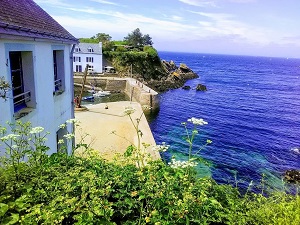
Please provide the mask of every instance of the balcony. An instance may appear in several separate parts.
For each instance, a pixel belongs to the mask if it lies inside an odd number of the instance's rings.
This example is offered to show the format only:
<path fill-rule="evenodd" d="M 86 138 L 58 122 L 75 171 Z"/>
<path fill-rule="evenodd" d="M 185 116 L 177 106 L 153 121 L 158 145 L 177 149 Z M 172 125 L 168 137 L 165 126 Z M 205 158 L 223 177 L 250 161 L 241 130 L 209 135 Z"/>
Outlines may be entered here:
<path fill-rule="evenodd" d="M 25 116 L 30 113 L 33 109 L 33 108 L 28 107 L 26 103 L 30 102 L 31 100 L 31 92 L 29 91 L 22 93 L 15 96 L 14 95 L 13 101 L 14 99 L 14 115 L 16 119 L 18 119 L 24 116 Z"/>
<path fill-rule="evenodd" d="M 58 79 L 54 81 L 54 88 L 55 92 L 54 90 L 53 95 L 59 95 L 63 93 L 63 89 L 62 86 L 63 88 L 62 81 L 61 79 Z"/>

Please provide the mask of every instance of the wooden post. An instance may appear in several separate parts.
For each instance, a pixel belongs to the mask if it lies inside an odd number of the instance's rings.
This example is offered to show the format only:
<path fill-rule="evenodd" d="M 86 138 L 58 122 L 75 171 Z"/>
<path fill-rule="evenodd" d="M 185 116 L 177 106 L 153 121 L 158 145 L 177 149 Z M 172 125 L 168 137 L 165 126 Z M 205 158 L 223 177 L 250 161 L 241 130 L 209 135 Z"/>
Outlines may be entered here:
<path fill-rule="evenodd" d="M 87 63 L 84 73 L 84 75 L 82 85 L 81 91 L 80 94 L 78 101 L 78 103 L 77 108 L 81 108 L 81 104 L 82 98 L 83 93 L 86 80 L 88 70 L 89 66 Z"/>

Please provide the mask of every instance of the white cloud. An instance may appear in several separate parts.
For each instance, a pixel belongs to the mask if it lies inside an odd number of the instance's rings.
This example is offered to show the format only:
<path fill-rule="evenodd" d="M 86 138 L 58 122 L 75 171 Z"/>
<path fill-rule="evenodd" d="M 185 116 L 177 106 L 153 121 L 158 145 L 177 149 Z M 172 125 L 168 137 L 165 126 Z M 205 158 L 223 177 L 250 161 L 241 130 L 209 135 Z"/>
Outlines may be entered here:
<path fill-rule="evenodd" d="M 178 0 L 181 2 L 189 5 L 203 7 L 211 6 L 212 7 L 216 7 L 216 5 L 214 1 L 210 1 L 194 0 Z"/>
<path fill-rule="evenodd" d="M 103 4 L 115 5 L 119 5 L 118 4 L 110 1 L 102 0 L 91 0 L 91 1 Z"/>
<path fill-rule="evenodd" d="M 178 16 L 175 16 L 175 15 L 170 18 L 176 21 L 182 21 L 184 19 L 182 17 Z"/>

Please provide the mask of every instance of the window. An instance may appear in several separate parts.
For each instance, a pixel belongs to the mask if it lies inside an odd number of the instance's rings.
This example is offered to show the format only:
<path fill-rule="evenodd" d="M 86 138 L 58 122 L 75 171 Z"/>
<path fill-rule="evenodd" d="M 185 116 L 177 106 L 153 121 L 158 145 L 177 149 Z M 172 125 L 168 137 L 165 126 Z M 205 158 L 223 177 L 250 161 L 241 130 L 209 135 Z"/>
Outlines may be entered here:
<path fill-rule="evenodd" d="M 13 95 L 14 111 L 16 113 L 20 111 L 25 108 L 33 108 L 35 105 L 35 97 L 34 78 L 33 63 L 33 59 L 32 52 L 11 51 L 9 54 L 10 69 L 11 75 Z M 16 115 L 15 119 L 21 117 L 24 113 L 23 111 L 21 115 Z M 27 114 L 32 110 L 26 110 Z"/>
<path fill-rule="evenodd" d="M 81 57 L 75 57 L 74 55 L 73 60 L 75 62 L 81 62 Z"/>
<path fill-rule="evenodd" d="M 64 88 L 64 76 L 65 78 L 64 71 L 64 51 L 62 50 L 54 50 L 53 53 L 53 62 L 54 80 L 54 94 L 59 94 L 63 92 Z"/>
<path fill-rule="evenodd" d="M 82 72 L 82 66 L 80 65 L 76 65 L 76 72 Z"/>
<path fill-rule="evenodd" d="M 93 62 L 93 57 L 86 57 L 86 62 Z"/>
<path fill-rule="evenodd" d="M 76 47 L 74 51 L 75 52 L 80 52 L 82 50 L 78 47 Z"/>
<path fill-rule="evenodd" d="M 88 52 L 91 52 L 89 53 L 94 52 L 93 48 L 89 47 L 88 50 Z"/>

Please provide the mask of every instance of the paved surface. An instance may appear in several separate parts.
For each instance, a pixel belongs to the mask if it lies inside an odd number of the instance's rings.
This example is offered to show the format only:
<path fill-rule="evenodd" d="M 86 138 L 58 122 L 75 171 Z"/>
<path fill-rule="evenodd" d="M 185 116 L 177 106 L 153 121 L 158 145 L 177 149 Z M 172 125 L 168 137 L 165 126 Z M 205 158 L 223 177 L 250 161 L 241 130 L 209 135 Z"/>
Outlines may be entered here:
<path fill-rule="evenodd" d="M 136 131 L 128 115 L 123 114 L 126 107 L 131 107 L 135 109 L 135 112 L 131 115 L 135 124 L 136 124 L 136 119 L 141 117 L 141 121 L 139 127 L 143 134 L 141 139 L 141 143 L 151 144 L 146 150 L 146 152 L 150 153 L 153 159 L 160 159 L 159 153 L 152 151 L 152 147 L 156 144 L 147 121 L 144 115 L 142 115 L 142 109 L 139 103 L 126 101 L 121 102 L 116 102 L 102 103 L 94 105 L 85 105 L 88 109 L 88 111 L 75 111 L 75 118 L 80 121 L 80 128 L 76 130 L 76 142 L 78 143 L 85 132 L 90 135 L 85 138 L 85 143 L 90 145 L 90 147 L 100 152 L 103 158 L 110 160 L 114 157 L 116 153 L 124 153 L 127 147 L 132 144 L 137 146 L 138 142 Z M 115 135 L 111 133 L 115 131 Z"/>

